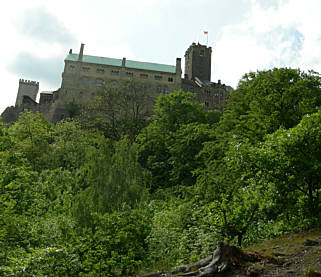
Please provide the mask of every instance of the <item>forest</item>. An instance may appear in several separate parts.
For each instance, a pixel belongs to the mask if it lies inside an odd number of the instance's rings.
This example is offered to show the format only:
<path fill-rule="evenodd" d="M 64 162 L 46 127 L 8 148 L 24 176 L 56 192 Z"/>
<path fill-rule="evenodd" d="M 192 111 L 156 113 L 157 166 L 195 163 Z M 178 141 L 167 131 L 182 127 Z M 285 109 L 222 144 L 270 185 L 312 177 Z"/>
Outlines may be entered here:
<path fill-rule="evenodd" d="M 231 92 L 223 113 L 204 110 L 203 106 L 195 101 L 195 95 L 179 91 L 159 96 L 149 117 L 145 108 L 150 99 L 133 86 L 126 90 L 107 88 L 84 108 L 69 102 L 70 119 L 53 124 L 45 120 L 41 114 L 26 111 L 20 114 L 18 121 L 10 125 L 0 124 L 0 276 L 131 276 L 171 268 L 201 259 L 213 252 L 218 240 L 243 247 L 296 230 L 320 227 L 321 215 L 321 77 L 317 72 L 286 68 L 275 68 L 270 70 L 251 72 L 243 76 L 236 89 Z"/>

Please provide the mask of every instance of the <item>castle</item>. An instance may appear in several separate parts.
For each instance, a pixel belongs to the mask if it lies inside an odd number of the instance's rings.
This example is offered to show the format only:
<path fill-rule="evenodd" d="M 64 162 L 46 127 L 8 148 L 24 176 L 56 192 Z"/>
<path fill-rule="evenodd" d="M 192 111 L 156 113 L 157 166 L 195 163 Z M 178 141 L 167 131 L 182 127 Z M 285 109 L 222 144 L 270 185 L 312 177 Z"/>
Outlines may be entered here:
<path fill-rule="evenodd" d="M 84 44 L 81 44 L 80 50 L 78 54 L 73 53 L 71 49 L 65 60 L 64 70 L 62 74 L 62 81 L 61 86 L 57 91 L 51 92 L 42 92 L 40 95 L 39 103 L 35 102 L 39 89 L 39 83 L 34 81 L 19 79 L 19 87 L 15 107 L 9 107 L 3 112 L 2 116 L 3 122 L 9 122 L 17 120 L 19 113 L 25 109 L 42 112 L 49 121 L 56 122 L 69 116 L 65 106 L 69 103 L 85 104 L 96 95 L 97 91 L 103 89 L 104 85 L 119 86 L 120 82 L 128 82 L 130 81 L 144 83 L 148 89 L 148 93 L 155 99 L 161 94 L 166 94 L 172 91 L 181 89 L 186 92 L 194 93 L 198 102 L 204 104 L 204 108 L 208 110 L 221 110 L 232 88 L 221 83 L 220 80 L 216 83 L 211 81 L 211 60 L 212 48 L 204 45 L 192 43 L 185 53 L 185 73 L 182 79 L 181 58 L 176 58 L 176 65 L 170 65 L 129 60 L 125 58 L 119 59 L 86 55 L 84 53 Z"/>

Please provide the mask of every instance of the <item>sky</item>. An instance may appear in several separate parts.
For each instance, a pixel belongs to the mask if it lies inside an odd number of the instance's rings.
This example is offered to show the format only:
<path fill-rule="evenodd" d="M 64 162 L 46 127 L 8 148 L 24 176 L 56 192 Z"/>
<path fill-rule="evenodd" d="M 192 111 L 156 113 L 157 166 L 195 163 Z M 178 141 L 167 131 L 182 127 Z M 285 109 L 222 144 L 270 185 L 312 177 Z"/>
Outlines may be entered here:
<path fill-rule="evenodd" d="M 304 71 L 313 70 L 321 73 L 321 0 L 137 0 L 54 0 L 20 0 L 9 0 L 0 8 L 0 33 L 1 37 L 0 50 L 0 74 L 1 78 L 0 103 L 0 114 L 7 107 L 15 104 L 20 78 L 40 82 L 40 92 L 57 90 L 61 84 L 61 76 L 64 66 L 64 59 L 71 48 L 75 54 L 79 52 L 81 42 L 85 44 L 84 54 L 116 58 L 121 58 L 175 65 L 176 57 L 181 57 L 184 63 L 184 53 L 191 43 L 198 42 L 212 47 L 212 81 L 220 81 L 235 88 L 244 74 L 253 71 L 270 69 L 276 67 L 284 67 L 299 68 Z M 208 37 L 203 33 L 208 31 Z"/>

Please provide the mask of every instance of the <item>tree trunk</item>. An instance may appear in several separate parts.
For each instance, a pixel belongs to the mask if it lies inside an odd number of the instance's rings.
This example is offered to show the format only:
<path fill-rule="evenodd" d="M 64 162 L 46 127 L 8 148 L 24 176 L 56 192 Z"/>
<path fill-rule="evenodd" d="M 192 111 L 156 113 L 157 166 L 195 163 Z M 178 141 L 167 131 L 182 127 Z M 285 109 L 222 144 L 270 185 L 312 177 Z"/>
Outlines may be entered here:
<path fill-rule="evenodd" d="M 245 261 L 256 261 L 257 257 L 246 254 L 241 250 L 235 246 L 231 246 L 227 244 L 220 241 L 217 244 L 216 250 L 214 251 L 212 255 L 198 262 L 193 264 L 185 265 L 178 267 L 170 271 L 154 273 L 137 277 L 183 277 L 187 276 L 204 277 L 208 277 L 215 276 L 215 274 L 224 272 L 231 268 L 239 265 Z"/>

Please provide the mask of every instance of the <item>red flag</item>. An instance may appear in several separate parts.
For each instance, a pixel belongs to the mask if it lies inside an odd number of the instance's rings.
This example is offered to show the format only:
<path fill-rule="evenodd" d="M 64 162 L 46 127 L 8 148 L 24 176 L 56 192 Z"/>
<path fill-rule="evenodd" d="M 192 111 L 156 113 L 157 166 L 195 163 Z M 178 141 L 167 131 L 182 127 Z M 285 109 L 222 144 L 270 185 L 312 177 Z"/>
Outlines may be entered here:
<path fill-rule="evenodd" d="M 204 34 L 207 35 L 208 35 L 208 31 L 204 31 Z"/>

